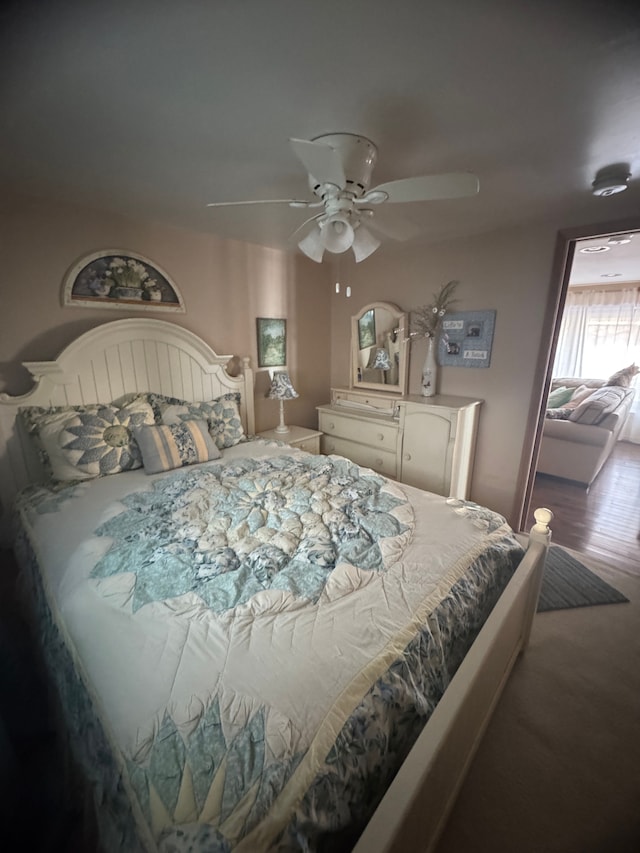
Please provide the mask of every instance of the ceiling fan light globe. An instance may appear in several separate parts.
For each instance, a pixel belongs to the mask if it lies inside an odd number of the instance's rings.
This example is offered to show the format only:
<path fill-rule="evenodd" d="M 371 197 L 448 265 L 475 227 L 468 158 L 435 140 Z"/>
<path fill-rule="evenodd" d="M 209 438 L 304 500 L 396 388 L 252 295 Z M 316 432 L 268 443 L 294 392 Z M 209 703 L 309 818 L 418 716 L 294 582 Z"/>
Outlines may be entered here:
<path fill-rule="evenodd" d="M 381 241 L 374 236 L 371 232 L 362 225 L 356 229 L 352 247 L 354 254 L 356 263 L 361 262 L 372 254 L 381 245 Z"/>
<path fill-rule="evenodd" d="M 355 235 L 354 230 L 350 223 L 342 216 L 336 216 L 327 220 L 321 225 L 322 241 L 326 250 L 333 253 L 343 253 L 352 247 Z"/>
<path fill-rule="evenodd" d="M 321 263 L 325 249 L 320 228 L 316 225 L 309 233 L 306 237 L 301 240 L 298 244 L 299 249 L 308 257 L 317 263 Z"/>

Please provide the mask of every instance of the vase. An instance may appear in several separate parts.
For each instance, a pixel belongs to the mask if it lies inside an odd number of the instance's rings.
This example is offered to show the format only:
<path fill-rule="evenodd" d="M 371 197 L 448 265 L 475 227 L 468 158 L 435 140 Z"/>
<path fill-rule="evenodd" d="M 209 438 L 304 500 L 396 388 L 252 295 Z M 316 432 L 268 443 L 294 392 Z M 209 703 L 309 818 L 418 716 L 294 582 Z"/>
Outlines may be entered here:
<path fill-rule="evenodd" d="M 134 287 L 117 285 L 111 289 L 110 296 L 120 299 L 135 300 L 142 300 L 142 296 L 143 292 L 141 287 Z"/>
<path fill-rule="evenodd" d="M 437 344 L 434 338 L 427 338 L 427 350 L 423 367 L 422 378 L 422 395 L 426 397 L 434 396 L 437 392 L 436 388 L 437 382 L 437 373 L 436 348 Z"/>

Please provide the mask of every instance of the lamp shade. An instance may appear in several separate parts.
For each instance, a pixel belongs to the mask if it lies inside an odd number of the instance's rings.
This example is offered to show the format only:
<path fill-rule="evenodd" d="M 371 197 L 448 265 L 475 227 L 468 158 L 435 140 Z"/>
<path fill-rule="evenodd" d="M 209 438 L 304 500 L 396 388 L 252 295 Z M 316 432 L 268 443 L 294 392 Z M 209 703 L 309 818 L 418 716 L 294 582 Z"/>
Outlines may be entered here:
<path fill-rule="evenodd" d="M 282 400 L 294 399 L 299 396 L 293 387 L 290 377 L 286 371 L 276 371 L 273 375 L 271 386 L 267 395 L 270 398 Z"/>
<path fill-rule="evenodd" d="M 379 369 L 385 371 L 391 369 L 391 362 L 389 354 L 385 348 L 381 347 L 372 347 L 367 365 L 367 369 Z"/>

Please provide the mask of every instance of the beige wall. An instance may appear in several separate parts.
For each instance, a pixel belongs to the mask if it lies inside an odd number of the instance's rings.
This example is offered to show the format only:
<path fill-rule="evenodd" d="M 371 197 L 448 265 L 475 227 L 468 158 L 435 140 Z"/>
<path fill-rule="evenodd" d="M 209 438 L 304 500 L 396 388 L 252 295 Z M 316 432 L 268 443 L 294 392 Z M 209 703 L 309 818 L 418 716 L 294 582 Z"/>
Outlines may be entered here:
<path fill-rule="evenodd" d="M 61 306 L 60 293 L 65 271 L 83 255 L 104 248 L 129 249 L 152 259 L 170 275 L 184 297 L 186 314 L 150 312 L 143 316 L 161 317 L 186 327 L 201 336 L 220 354 L 249 355 L 255 370 L 257 365 L 256 316 L 287 318 L 289 371 L 300 398 L 286 404 L 286 417 L 290 422 L 313 427 L 318 423 L 314 407 L 325 400 L 329 383 L 329 352 L 330 294 L 326 268 L 297 255 L 62 204 L 15 197 L 4 199 L 0 213 L 0 389 L 13 394 L 24 393 L 31 385 L 27 372 L 17 365 L 23 361 L 50 359 L 79 334 L 96 325 L 133 315 L 125 311 Z M 269 429 L 278 423 L 278 405 L 264 396 L 270 384 L 266 370 L 256 370 L 256 429 Z"/>
<path fill-rule="evenodd" d="M 539 407 L 541 380 L 535 375 L 540 352 L 548 350 L 551 330 L 543 328 L 558 230 L 637 214 L 617 201 L 602 214 L 601 200 L 587 200 L 585 206 L 540 225 L 522 226 L 436 245 L 384 247 L 358 266 L 346 256 L 340 256 L 338 274 L 327 264 L 317 265 L 301 256 L 65 205 L 4 198 L 0 212 L 0 285 L 2 297 L 0 319 L 0 389 L 19 394 L 29 387 L 28 378 L 15 362 L 52 358 L 78 334 L 99 323 L 126 316 L 125 312 L 60 307 L 60 288 L 66 269 L 84 254 L 105 247 L 127 248 L 154 259 L 178 284 L 187 305 L 187 314 L 161 315 L 196 332 L 220 352 L 250 355 L 256 365 L 256 316 L 280 316 L 288 318 L 288 356 L 290 373 L 301 398 L 285 405 L 287 421 L 313 427 L 317 426 L 315 406 L 328 400 L 330 386 L 348 384 L 350 317 L 368 301 L 393 301 L 406 311 L 429 301 L 442 282 L 459 279 L 459 310 L 497 309 L 491 366 L 487 369 L 448 368 L 440 369 L 440 391 L 484 399 L 471 498 L 505 514 L 514 526 L 519 520 L 521 497 L 517 490 L 520 471 L 528 468 L 532 447 L 524 440 L 532 406 Z M 265 399 L 269 378 L 264 370 L 256 373 L 256 426 L 259 431 L 277 424 L 277 403 Z M 424 341 L 411 346 L 410 392 L 419 393 Z M 343 284 L 342 293 L 336 296 L 332 285 L 337 276 Z M 345 299 L 344 286 L 352 285 L 353 298 Z"/>
<path fill-rule="evenodd" d="M 331 373 L 332 386 L 348 384 L 350 319 L 364 304 L 379 300 L 393 302 L 406 311 L 429 302 L 442 284 L 452 279 L 460 280 L 456 310 L 497 310 L 491 363 L 489 369 L 445 367 L 439 370 L 439 390 L 443 393 L 483 398 L 471 498 L 504 514 L 514 526 L 518 524 L 522 497 L 517 485 L 521 469 L 528 471 L 533 443 L 524 441 L 532 404 L 539 409 L 542 378 L 535 373 L 541 351 L 548 352 L 552 329 L 543 328 L 547 301 L 552 283 L 552 268 L 558 230 L 604 221 L 606 217 L 591 214 L 578 211 L 541 225 L 512 228 L 436 245 L 379 251 L 359 265 L 341 259 L 339 274 L 343 290 L 351 284 L 353 297 L 334 296 L 332 303 L 333 339 Z M 420 393 L 421 370 L 427 345 L 423 340 L 410 345 L 409 393 Z"/>

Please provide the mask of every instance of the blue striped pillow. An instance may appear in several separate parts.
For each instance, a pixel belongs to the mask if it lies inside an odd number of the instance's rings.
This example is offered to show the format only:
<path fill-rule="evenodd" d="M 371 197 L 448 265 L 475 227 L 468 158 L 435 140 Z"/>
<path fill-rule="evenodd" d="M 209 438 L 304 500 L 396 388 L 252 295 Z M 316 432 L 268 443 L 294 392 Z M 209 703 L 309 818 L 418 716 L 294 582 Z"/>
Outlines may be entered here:
<path fill-rule="evenodd" d="M 135 437 L 141 452 L 145 473 L 152 474 L 219 458 L 220 452 L 209 433 L 207 421 L 202 420 L 190 420 L 182 423 L 144 426 L 135 430 Z"/>

